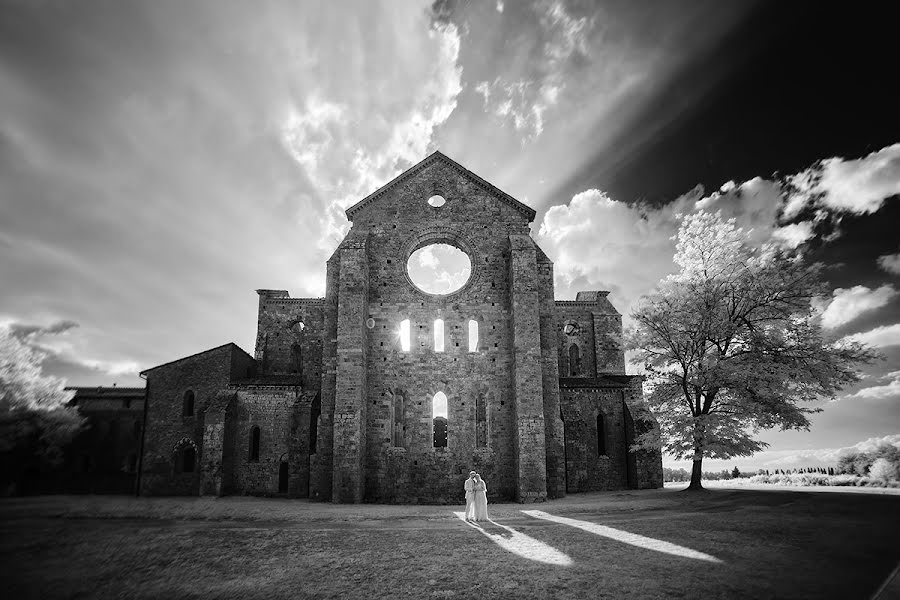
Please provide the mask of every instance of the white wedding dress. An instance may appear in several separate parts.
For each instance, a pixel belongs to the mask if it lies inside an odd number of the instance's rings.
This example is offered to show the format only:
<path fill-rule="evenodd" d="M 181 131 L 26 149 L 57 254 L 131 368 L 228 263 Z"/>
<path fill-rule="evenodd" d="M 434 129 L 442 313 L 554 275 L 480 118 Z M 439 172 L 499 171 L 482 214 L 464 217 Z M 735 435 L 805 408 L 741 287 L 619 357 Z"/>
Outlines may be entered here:
<path fill-rule="evenodd" d="M 482 480 L 476 480 L 474 487 L 474 499 L 472 504 L 473 514 L 474 512 L 473 519 L 476 521 L 484 521 L 488 520 L 486 493 L 486 483 Z"/>

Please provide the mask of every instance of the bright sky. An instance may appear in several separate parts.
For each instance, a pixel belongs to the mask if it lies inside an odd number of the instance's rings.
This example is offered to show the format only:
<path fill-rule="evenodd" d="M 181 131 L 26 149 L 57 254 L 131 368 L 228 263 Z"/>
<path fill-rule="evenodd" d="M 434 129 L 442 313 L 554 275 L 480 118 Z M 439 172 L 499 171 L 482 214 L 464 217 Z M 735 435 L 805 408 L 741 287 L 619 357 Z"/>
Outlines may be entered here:
<path fill-rule="evenodd" d="M 814 465 L 841 447 L 900 433 L 900 251 L 894 224 L 900 221 L 900 116 L 884 86 L 895 55 L 890 20 L 821 6 L 683 1 L 662 3 L 533 1 L 407 2 L 113 2 L 61 0 L 57 2 L 3 2 L 0 16 L 0 319 L 51 353 L 44 368 L 76 385 L 141 385 L 136 371 L 230 341 L 253 352 L 258 288 L 289 289 L 293 297 L 324 295 L 325 261 L 348 226 L 343 210 L 437 148 L 537 211 L 532 234 L 555 263 L 558 299 L 572 298 L 578 289 L 607 289 L 622 314 L 671 270 L 676 212 L 719 208 L 753 230 L 754 240 L 796 245 L 811 257 L 826 262 L 834 291 L 821 305 L 831 335 L 858 335 L 886 354 L 865 379 L 815 416 L 811 432 L 769 432 L 770 451 L 722 466 Z M 465 264 L 433 275 L 453 286 Z M 799 192 L 785 197 L 779 177 L 791 180 Z M 822 177 L 811 177 L 810 166 L 823 159 Z M 428 270 L 433 254 L 424 253 L 417 265 Z"/>

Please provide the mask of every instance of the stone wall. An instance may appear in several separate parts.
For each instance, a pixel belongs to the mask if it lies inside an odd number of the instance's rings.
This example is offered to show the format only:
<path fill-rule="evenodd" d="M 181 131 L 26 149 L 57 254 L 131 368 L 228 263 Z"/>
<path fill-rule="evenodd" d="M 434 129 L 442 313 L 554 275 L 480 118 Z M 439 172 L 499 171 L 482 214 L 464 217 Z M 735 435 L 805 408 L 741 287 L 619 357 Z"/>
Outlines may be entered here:
<path fill-rule="evenodd" d="M 628 485 L 626 465 L 627 458 L 626 423 L 622 388 L 606 388 L 588 381 L 570 382 L 579 387 L 561 387 L 561 401 L 566 443 L 567 487 L 569 493 L 603 490 L 627 489 Z M 602 414 L 605 428 L 605 454 L 599 454 L 597 419 L 598 414 Z"/>
<path fill-rule="evenodd" d="M 145 495 L 197 495 L 200 491 L 203 448 L 205 411 L 217 394 L 227 386 L 231 380 L 253 374 L 255 367 L 255 360 L 232 343 L 145 371 L 147 390 L 146 430 L 141 466 L 140 494 Z M 194 472 L 182 473 L 176 468 L 178 455 L 187 446 L 194 447 L 196 454 Z M 193 416 L 183 415 L 183 401 L 185 393 L 190 390 L 195 394 Z"/>
<path fill-rule="evenodd" d="M 364 499 L 372 501 L 460 502 L 465 475 L 476 464 L 484 473 L 492 499 L 516 498 L 515 439 L 518 429 L 514 408 L 514 363 L 513 303 L 509 235 L 527 236 L 529 215 L 453 167 L 437 160 L 354 213 L 350 237 L 368 234 L 366 253 L 368 269 L 367 311 L 356 323 L 365 328 L 366 365 L 366 439 Z M 466 252 L 473 264 L 469 282 L 455 294 L 437 296 L 420 291 L 408 279 L 405 262 L 413 251 L 431 243 L 448 243 Z M 536 268 L 532 249 L 531 291 L 533 324 L 529 350 L 532 412 L 526 416 L 540 421 L 535 430 L 543 432 L 542 411 L 533 412 L 534 402 L 543 403 Z M 448 447 L 434 449 L 432 435 L 432 399 L 439 390 L 448 397 Z M 487 444 L 477 447 L 475 401 L 486 403 Z M 402 397 L 405 413 L 403 446 L 394 446 L 395 404 Z M 404 318 L 411 322 L 411 350 L 402 352 L 397 331 Z M 475 353 L 468 352 L 468 320 L 479 323 L 479 347 Z M 434 350 L 434 319 L 444 320 L 445 351 Z M 542 479 L 546 466 L 543 451 L 528 459 L 541 463 L 534 480 Z M 437 192 L 447 200 L 442 207 L 431 207 L 426 200 Z M 543 495 L 546 485 L 540 480 L 534 492 Z M 328 401 L 323 379 L 323 416 Z M 342 259 L 339 279 L 346 278 Z M 344 303 L 342 286 L 338 303 Z"/>
<path fill-rule="evenodd" d="M 286 290 L 262 290 L 257 290 L 259 298 L 258 325 L 255 354 L 262 375 L 274 374 L 278 375 L 300 374 L 303 389 L 319 389 L 321 385 L 324 314 L 325 300 L 320 298 L 291 298 Z"/>
<path fill-rule="evenodd" d="M 659 425 L 643 398 L 642 385 L 643 377 L 632 377 L 627 388 L 623 390 L 626 414 L 627 435 L 629 446 L 636 436 L 645 431 L 655 430 L 658 434 Z M 658 450 L 629 451 L 630 462 L 629 466 L 631 486 L 639 489 L 658 488 L 663 487 L 662 452 Z"/>

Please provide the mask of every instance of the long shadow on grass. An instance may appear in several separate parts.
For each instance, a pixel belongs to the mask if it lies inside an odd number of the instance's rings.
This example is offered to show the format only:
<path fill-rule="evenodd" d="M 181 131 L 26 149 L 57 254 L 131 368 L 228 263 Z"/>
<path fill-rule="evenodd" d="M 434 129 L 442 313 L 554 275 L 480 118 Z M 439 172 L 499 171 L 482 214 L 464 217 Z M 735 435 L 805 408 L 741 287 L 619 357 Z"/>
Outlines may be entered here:
<path fill-rule="evenodd" d="M 545 543 L 515 530 L 510 527 L 503 525 L 489 519 L 485 522 L 473 522 L 465 521 L 465 512 L 454 512 L 453 514 L 467 525 L 479 532 L 505 550 L 527 559 L 542 563 L 560 566 L 569 566 L 574 562 L 568 555 Z"/>
<path fill-rule="evenodd" d="M 721 563 L 722 561 L 710 555 L 665 541 L 639 535 L 590 522 L 552 515 L 543 511 L 533 510 L 522 510 L 521 512 L 529 516 L 570 526 L 597 535 L 638 547 L 672 555 L 715 563 Z"/>

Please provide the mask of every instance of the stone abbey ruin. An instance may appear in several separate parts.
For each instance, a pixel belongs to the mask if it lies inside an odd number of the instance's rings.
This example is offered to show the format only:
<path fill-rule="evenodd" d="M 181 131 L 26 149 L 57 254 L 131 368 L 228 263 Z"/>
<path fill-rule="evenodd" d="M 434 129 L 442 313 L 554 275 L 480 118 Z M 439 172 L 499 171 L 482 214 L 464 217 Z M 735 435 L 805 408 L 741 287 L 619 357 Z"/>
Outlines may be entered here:
<path fill-rule="evenodd" d="M 574 301 L 554 300 L 553 265 L 529 235 L 536 212 L 437 151 L 346 211 L 352 227 L 327 263 L 326 298 L 291 298 L 286 290 L 259 290 L 258 333 L 253 357 L 231 343 L 146 370 L 146 408 L 139 476 L 140 494 L 283 495 L 335 502 L 462 503 L 462 483 L 470 469 L 478 470 L 488 482 L 490 500 L 539 501 L 572 492 L 662 487 L 661 453 L 629 450 L 633 437 L 645 427 L 657 427 L 643 401 L 640 378 L 625 374 L 621 317 L 602 291 L 580 291 Z M 432 244 L 450 244 L 465 253 L 471 264 L 469 279 L 456 292 L 440 295 L 424 292 L 411 281 L 406 262 L 414 251 Z"/>

